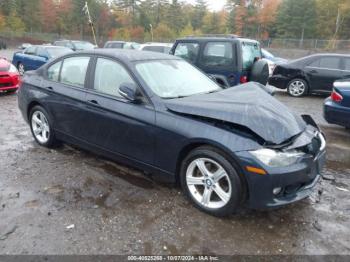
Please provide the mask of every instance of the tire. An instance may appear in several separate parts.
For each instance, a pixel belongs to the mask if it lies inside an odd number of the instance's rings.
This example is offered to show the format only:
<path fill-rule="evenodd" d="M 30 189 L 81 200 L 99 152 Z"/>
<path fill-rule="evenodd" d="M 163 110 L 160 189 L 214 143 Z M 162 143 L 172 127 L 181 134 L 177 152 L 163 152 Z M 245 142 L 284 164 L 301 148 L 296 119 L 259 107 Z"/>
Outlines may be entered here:
<path fill-rule="evenodd" d="M 258 82 L 259 83 L 265 86 L 268 82 L 269 76 L 269 70 L 268 63 L 264 60 L 258 60 L 253 64 L 250 75 L 250 81 Z"/>
<path fill-rule="evenodd" d="M 309 88 L 307 83 L 305 80 L 298 78 L 297 78 L 290 81 L 287 86 L 287 91 L 290 96 L 295 97 L 300 97 L 304 96 L 308 94 L 308 90 Z"/>
<path fill-rule="evenodd" d="M 212 147 L 204 146 L 191 151 L 181 164 L 180 175 L 181 185 L 185 194 L 195 207 L 211 215 L 222 217 L 227 216 L 235 212 L 238 208 L 244 196 L 244 187 L 236 169 L 225 156 L 222 152 Z M 216 173 L 222 176 L 212 176 Z M 222 172 L 216 172 L 220 170 Z"/>
<path fill-rule="evenodd" d="M 18 71 L 21 76 L 23 76 L 25 72 L 25 68 L 23 64 L 20 62 L 19 62 L 17 66 Z"/>
<path fill-rule="evenodd" d="M 55 135 L 52 126 L 52 122 L 46 110 L 41 106 L 35 106 L 31 109 L 30 113 L 29 122 L 31 131 L 34 138 L 37 143 L 41 146 L 49 148 L 53 148 L 53 147 L 57 146 L 58 142 L 55 137 Z"/>

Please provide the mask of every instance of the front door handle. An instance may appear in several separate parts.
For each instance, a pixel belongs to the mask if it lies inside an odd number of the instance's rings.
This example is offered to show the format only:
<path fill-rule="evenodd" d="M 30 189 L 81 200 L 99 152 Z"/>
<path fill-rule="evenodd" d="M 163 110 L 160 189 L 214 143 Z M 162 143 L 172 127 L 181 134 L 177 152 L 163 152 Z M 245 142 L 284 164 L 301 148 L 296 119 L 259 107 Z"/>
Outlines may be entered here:
<path fill-rule="evenodd" d="M 318 72 L 317 70 L 311 70 L 310 73 L 315 74 L 319 73 Z"/>
<path fill-rule="evenodd" d="M 97 105 L 100 104 L 95 100 L 88 100 L 89 103 Z"/>

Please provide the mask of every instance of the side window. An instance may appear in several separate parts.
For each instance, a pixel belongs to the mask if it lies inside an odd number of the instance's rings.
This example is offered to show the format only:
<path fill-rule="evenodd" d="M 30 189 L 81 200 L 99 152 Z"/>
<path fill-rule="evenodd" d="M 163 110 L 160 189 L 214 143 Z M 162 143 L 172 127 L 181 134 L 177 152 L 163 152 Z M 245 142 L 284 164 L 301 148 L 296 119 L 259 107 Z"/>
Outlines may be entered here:
<path fill-rule="evenodd" d="M 345 66 L 344 70 L 349 71 L 350 71 L 350 58 L 345 58 L 344 61 L 344 68 Z"/>
<path fill-rule="evenodd" d="M 94 88 L 95 90 L 105 94 L 112 95 L 118 97 L 122 97 L 119 93 L 119 87 L 124 83 L 135 83 L 134 81 L 124 67 L 118 63 L 108 59 L 98 58 L 97 60 L 95 73 Z"/>
<path fill-rule="evenodd" d="M 317 59 L 315 60 L 308 65 L 308 66 L 313 67 L 319 68 L 320 66 L 320 59 Z"/>
<path fill-rule="evenodd" d="M 60 82 L 71 85 L 82 87 L 84 87 L 85 79 L 90 59 L 89 57 L 72 57 L 70 58 L 64 59 L 62 67 L 61 74 Z"/>
<path fill-rule="evenodd" d="M 174 55 L 182 58 L 193 63 L 195 62 L 198 56 L 199 50 L 199 44 L 195 43 L 179 43 L 176 47 Z"/>
<path fill-rule="evenodd" d="M 233 59 L 233 48 L 231 43 L 227 42 L 211 42 L 206 45 L 206 46 L 204 50 L 203 57 L 203 64 L 207 66 L 225 66 L 232 65 Z"/>
<path fill-rule="evenodd" d="M 251 68 L 254 63 L 256 58 L 261 58 L 262 56 L 260 47 L 257 43 L 253 43 L 243 42 L 242 45 L 242 52 L 243 68 L 244 70 L 248 70 L 251 69 Z"/>
<path fill-rule="evenodd" d="M 38 48 L 36 52 L 38 56 L 43 57 L 49 58 L 47 57 L 49 56 L 47 52 L 44 48 L 40 47 L 41 48 Z"/>
<path fill-rule="evenodd" d="M 340 58 L 334 57 L 325 57 L 320 59 L 320 63 L 319 67 L 321 68 L 332 69 L 340 69 Z"/>
<path fill-rule="evenodd" d="M 62 63 L 62 61 L 60 61 L 50 66 L 47 71 L 47 76 L 49 80 L 57 82 L 59 81 L 59 76 L 60 70 Z"/>
<path fill-rule="evenodd" d="M 36 47 L 34 46 L 30 47 L 28 47 L 25 51 L 24 53 L 30 55 L 35 55 L 36 51 Z"/>

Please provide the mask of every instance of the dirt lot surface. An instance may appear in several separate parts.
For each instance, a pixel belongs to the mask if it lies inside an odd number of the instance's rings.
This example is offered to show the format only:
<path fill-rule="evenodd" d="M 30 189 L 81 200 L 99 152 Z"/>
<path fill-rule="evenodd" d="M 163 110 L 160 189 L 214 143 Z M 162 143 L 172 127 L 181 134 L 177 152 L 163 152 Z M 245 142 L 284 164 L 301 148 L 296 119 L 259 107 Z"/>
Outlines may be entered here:
<path fill-rule="evenodd" d="M 214 254 L 218 255 L 233 254 L 350 254 L 350 158 L 347 154 L 350 150 L 350 133 L 339 127 L 326 125 L 321 115 L 323 97 L 310 97 L 299 99 L 293 99 L 280 92 L 277 97 L 299 113 L 311 113 L 323 127 L 327 135 L 329 150 L 327 167 L 324 171 L 327 179 L 321 181 L 311 197 L 298 203 L 273 211 L 263 211 L 245 210 L 226 219 L 212 217 L 198 211 L 188 203 L 178 188 L 154 182 L 136 171 L 102 159 L 94 155 L 66 145 L 56 150 L 50 150 L 38 146 L 33 140 L 28 127 L 17 109 L 17 95 L 0 95 L 0 244 L 0 254 L 177 254 Z"/>

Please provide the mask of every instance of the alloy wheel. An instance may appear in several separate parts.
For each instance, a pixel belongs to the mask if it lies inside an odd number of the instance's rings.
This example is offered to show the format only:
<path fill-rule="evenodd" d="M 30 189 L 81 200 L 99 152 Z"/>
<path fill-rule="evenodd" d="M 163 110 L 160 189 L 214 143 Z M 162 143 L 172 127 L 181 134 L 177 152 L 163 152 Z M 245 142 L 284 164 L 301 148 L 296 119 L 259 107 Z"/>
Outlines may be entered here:
<path fill-rule="evenodd" d="M 31 123 L 32 127 L 33 133 L 35 137 L 39 143 L 44 144 L 48 142 L 50 137 L 50 129 L 48 121 L 45 115 L 40 111 L 35 111 L 32 115 Z"/>
<path fill-rule="evenodd" d="M 297 97 L 301 96 L 305 93 L 306 89 L 306 86 L 304 82 L 299 80 L 294 80 L 296 81 L 291 82 L 289 86 L 289 91 L 290 95 Z"/>
<path fill-rule="evenodd" d="M 21 63 L 19 63 L 18 66 L 18 70 L 20 75 L 23 76 L 25 72 L 24 65 Z"/>
<path fill-rule="evenodd" d="M 208 158 L 197 158 L 191 162 L 188 166 L 186 173 L 186 183 L 190 193 L 197 203 L 202 206 L 206 208 L 213 209 L 218 209 L 223 207 L 230 201 L 232 192 L 232 187 L 231 182 L 229 176 L 224 168 L 220 164 L 213 160 Z"/>

